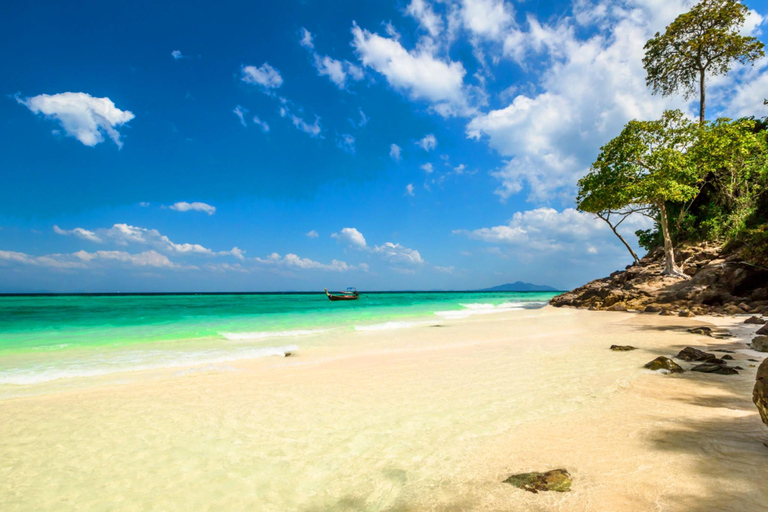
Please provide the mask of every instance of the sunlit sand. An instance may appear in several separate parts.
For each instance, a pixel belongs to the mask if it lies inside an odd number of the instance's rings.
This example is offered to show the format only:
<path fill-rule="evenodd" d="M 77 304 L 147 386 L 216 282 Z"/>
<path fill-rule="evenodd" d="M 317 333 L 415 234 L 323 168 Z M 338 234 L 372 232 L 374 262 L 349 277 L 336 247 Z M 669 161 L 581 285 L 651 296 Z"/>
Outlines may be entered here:
<path fill-rule="evenodd" d="M 745 353 L 732 354 L 744 371 L 734 376 L 700 374 L 664 375 L 643 370 L 641 365 L 659 355 L 673 355 L 686 346 L 746 350 L 740 339 L 720 340 L 686 333 L 684 327 L 712 321 L 743 335 L 740 319 L 682 318 L 622 313 L 546 308 L 451 319 L 380 331 L 352 331 L 285 358 L 272 358 L 88 379 L 67 390 L 54 383 L 37 395 L 0 400 L 0 508 L 4 511 L 128 510 L 371 511 L 549 510 L 642 511 L 760 510 L 768 501 L 768 433 L 750 399 L 755 371 Z M 562 468 L 573 475 L 573 492 L 532 494 L 500 482 L 513 473 Z M 617 343 L 640 347 L 633 352 L 612 352 L 607 347 Z"/>

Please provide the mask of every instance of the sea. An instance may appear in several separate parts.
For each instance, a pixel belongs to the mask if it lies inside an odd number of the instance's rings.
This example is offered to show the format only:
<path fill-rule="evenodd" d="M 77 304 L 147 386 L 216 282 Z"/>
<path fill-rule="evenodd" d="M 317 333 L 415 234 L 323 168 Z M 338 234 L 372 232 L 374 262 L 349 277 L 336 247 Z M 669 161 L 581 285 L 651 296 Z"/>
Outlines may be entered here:
<path fill-rule="evenodd" d="M 516 309 L 542 307 L 555 294 L 548 292 L 384 292 L 362 293 L 358 301 L 330 302 L 324 294 L 309 293 L 92 295 L 0 296 L 0 396 L 14 388 L 59 380 L 163 368 L 180 368 L 266 357 L 283 357 L 333 340 L 344 332 L 393 330 L 482 314 L 489 314 Z"/>

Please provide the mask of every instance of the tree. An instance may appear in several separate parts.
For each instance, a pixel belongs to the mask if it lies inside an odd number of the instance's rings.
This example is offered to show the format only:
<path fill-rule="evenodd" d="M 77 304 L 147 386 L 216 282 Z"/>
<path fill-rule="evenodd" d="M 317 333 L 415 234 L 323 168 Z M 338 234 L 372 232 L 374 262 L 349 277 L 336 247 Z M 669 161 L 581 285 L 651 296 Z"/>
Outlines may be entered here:
<path fill-rule="evenodd" d="M 681 90 L 687 99 L 696 93 L 698 81 L 700 112 L 699 123 L 703 124 L 705 120 L 705 77 L 726 74 L 736 61 L 743 64 L 752 63 L 764 54 L 764 45 L 754 37 L 743 36 L 738 33 L 745 21 L 749 9 L 737 0 L 703 0 L 686 13 L 680 15 L 668 26 L 663 34 L 658 33 L 646 43 L 643 62 L 647 75 L 646 82 L 653 92 L 666 96 Z"/>
<path fill-rule="evenodd" d="M 618 136 L 602 147 L 599 155 L 588 174 L 579 181 L 579 209 L 596 213 L 600 211 L 639 208 L 656 212 L 664 243 L 665 261 L 664 274 L 685 277 L 675 261 L 667 207 L 667 203 L 682 203 L 695 197 L 699 191 L 700 172 L 690 151 L 695 142 L 699 128 L 678 110 L 664 112 L 660 121 L 630 121 Z"/>

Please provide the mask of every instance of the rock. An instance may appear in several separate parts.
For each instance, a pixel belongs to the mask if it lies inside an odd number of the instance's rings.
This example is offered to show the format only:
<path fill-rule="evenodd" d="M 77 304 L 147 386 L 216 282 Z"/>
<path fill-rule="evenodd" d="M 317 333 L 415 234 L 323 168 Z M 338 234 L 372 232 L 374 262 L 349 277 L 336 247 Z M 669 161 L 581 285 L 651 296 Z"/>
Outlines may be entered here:
<path fill-rule="evenodd" d="M 757 331 L 756 330 L 756 334 L 763 335 L 768 335 L 768 323 L 767 323 Z"/>
<path fill-rule="evenodd" d="M 607 311 L 619 311 L 626 312 L 627 310 L 626 304 L 623 302 L 617 302 L 607 308 Z"/>
<path fill-rule="evenodd" d="M 293 355 L 293 353 L 289 351 L 288 351 L 284 353 L 284 357 L 289 357 Z"/>
<path fill-rule="evenodd" d="M 723 308 L 723 309 L 726 314 L 731 315 L 736 315 L 743 314 L 744 312 L 745 311 L 738 306 L 734 305 L 728 305 Z"/>
<path fill-rule="evenodd" d="M 653 305 L 649 305 L 645 307 L 643 311 L 646 313 L 657 313 L 661 312 L 661 309 L 658 307 Z"/>
<path fill-rule="evenodd" d="M 537 472 L 525 473 L 513 475 L 502 482 L 508 483 L 518 488 L 534 493 L 542 491 L 569 492 L 571 490 L 572 480 L 570 475 L 566 469 L 557 469 L 544 472 Z"/>
<path fill-rule="evenodd" d="M 627 345 L 627 346 L 616 345 L 612 345 L 609 350 L 616 351 L 630 351 L 635 350 L 638 348 L 631 346 Z"/>
<path fill-rule="evenodd" d="M 759 362 L 759 360 L 750 358 L 751 359 L 747 359 L 748 361 L 753 362 Z"/>
<path fill-rule="evenodd" d="M 722 360 L 734 360 L 733 356 L 726 354 L 721 357 Z"/>
<path fill-rule="evenodd" d="M 697 334 L 709 336 L 712 336 L 712 330 L 710 327 L 702 326 L 700 327 L 696 327 L 687 329 L 687 332 Z"/>
<path fill-rule="evenodd" d="M 693 312 L 687 309 L 683 309 L 679 314 L 680 317 L 694 317 L 695 315 Z"/>
<path fill-rule="evenodd" d="M 732 350 L 722 349 L 714 349 L 715 352 L 731 353 L 731 354 L 736 352 Z"/>
<path fill-rule="evenodd" d="M 763 422 L 768 426 L 768 358 L 762 362 L 757 371 L 756 382 L 753 392 L 753 401 L 757 407 Z"/>
<path fill-rule="evenodd" d="M 716 355 L 699 350 L 692 347 L 686 347 L 675 357 L 682 360 L 691 362 L 696 361 L 708 362 L 717 359 Z"/>
<path fill-rule="evenodd" d="M 734 368 L 729 367 L 723 364 L 708 363 L 704 363 L 695 366 L 691 368 L 691 371 L 707 373 L 712 373 L 725 375 L 729 375 L 738 374 L 738 371 Z"/>
<path fill-rule="evenodd" d="M 752 316 L 744 321 L 745 324 L 757 324 L 762 325 L 765 323 L 764 320 L 757 316 Z"/>
<path fill-rule="evenodd" d="M 662 310 L 660 313 L 661 316 L 671 316 L 674 314 L 670 311 L 665 309 L 666 310 Z"/>
<path fill-rule="evenodd" d="M 654 371 L 665 370 L 671 373 L 680 373 L 684 372 L 683 368 L 669 358 L 662 356 L 660 356 L 655 359 L 644 365 L 645 368 Z"/>
<path fill-rule="evenodd" d="M 756 336 L 752 341 L 750 348 L 762 352 L 768 352 L 768 336 Z"/>

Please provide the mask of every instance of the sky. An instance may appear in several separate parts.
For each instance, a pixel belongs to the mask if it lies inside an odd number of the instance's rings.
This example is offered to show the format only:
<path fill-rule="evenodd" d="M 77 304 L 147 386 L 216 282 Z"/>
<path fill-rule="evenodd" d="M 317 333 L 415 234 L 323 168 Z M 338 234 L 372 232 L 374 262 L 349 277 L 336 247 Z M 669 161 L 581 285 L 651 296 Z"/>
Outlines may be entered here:
<path fill-rule="evenodd" d="M 567 1 L 458 0 L 222 2 L 55 2 L 10 0 L 0 18 L 0 180 L 0 292 L 123 292 L 320 290 L 355 286 L 360 290 L 477 289 L 519 280 L 568 289 L 632 263 L 631 256 L 602 221 L 575 210 L 576 185 L 605 144 L 631 119 L 655 119 L 668 107 L 697 115 L 696 98 L 653 96 L 644 83 L 643 44 L 692 4 L 683 0 Z M 707 118 L 768 115 L 763 99 L 768 93 L 768 59 L 708 80 Z M 768 1 L 746 1 L 751 11 L 742 32 L 761 38 L 767 23 Z M 650 227 L 645 219 L 629 219 L 621 229 L 636 247 L 635 230 Z"/>

